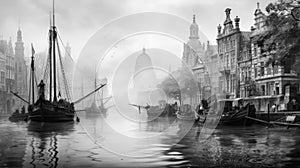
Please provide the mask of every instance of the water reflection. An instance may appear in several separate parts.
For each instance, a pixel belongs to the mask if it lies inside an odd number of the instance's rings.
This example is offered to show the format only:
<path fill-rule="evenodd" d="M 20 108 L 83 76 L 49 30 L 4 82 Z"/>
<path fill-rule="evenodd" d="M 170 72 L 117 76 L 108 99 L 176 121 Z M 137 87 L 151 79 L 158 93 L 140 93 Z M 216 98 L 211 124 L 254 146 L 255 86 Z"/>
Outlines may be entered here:
<path fill-rule="evenodd" d="M 28 135 L 32 137 L 31 138 L 29 144 L 26 155 L 30 156 L 30 159 L 28 161 L 32 168 L 33 167 L 49 167 L 54 168 L 58 167 L 58 162 L 59 158 L 58 156 L 59 152 L 58 148 L 59 146 L 59 142 L 57 136 L 67 136 L 74 131 L 74 124 L 73 122 L 61 123 L 48 123 L 34 122 L 30 122 L 27 127 L 28 133 Z"/>
<path fill-rule="evenodd" d="M 29 122 L 11 123 L 5 119 L 0 119 L 0 127 L 1 131 L 0 142 L 0 167 L 295 167 L 299 164 L 300 135 L 300 131 L 296 129 L 276 128 L 266 128 L 261 126 L 243 127 L 224 127 L 221 129 L 214 130 L 213 134 L 203 139 L 203 127 L 195 127 L 189 128 L 189 122 L 185 121 L 181 121 L 174 118 L 161 118 L 150 122 L 130 124 L 129 125 L 121 123 L 113 117 L 115 115 L 109 115 L 113 118 L 104 118 L 98 117 L 86 118 L 81 116 L 81 123 L 39 123 Z M 126 125 L 128 127 L 122 129 L 132 137 L 130 137 L 119 134 L 108 124 L 109 120 L 118 123 L 122 126 Z M 122 153 L 128 153 L 136 157 L 124 156 Z M 112 150 L 120 152 L 121 154 L 106 149 L 113 146 Z M 182 140 L 181 137 L 188 129 L 188 133 Z M 167 133 L 161 134 L 167 130 Z"/>

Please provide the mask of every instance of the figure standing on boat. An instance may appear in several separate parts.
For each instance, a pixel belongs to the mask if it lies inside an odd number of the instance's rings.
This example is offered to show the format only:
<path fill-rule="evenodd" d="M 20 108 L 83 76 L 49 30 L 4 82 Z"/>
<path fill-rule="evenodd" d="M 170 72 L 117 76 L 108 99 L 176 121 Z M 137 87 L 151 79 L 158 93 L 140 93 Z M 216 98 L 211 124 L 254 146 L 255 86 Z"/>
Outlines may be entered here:
<path fill-rule="evenodd" d="M 45 84 L 42 79 L 38 86 L 39 88 L 39 98 L 41 99 L 45 99 Z"/>
<path fill-rule="evenodd" d="M 25 114 L 25 106 L 23 106 L 21 110 L 21 113 L 24 114 Z"/>

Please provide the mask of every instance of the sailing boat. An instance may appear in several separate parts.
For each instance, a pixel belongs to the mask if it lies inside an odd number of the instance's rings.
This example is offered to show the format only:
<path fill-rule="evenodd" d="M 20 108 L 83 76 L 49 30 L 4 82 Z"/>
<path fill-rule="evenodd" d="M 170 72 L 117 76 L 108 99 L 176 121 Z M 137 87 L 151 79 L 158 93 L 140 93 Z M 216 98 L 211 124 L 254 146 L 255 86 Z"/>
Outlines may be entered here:
<path fill-rule="evenodd" d="M 38 86 L 39 88 L 39 93 L 37 101 L 34 100 L 35 96 L 35 78 L 34 80 L 35 75 L 34 70 L 35 70 L 34 65 L 34 50 L 32 45 L 31 69 L 31 81 L 32 100 L 32 104 L 29 105 L 28 109 L 29 115 L 29 119 L 33 121 L 48 122 L 70 121 L 74 121 L 75 113 L 74 103 L 68 102 L 69 98 L 68 88 L 69 87 L 65 87 L 68 100 L 60 97 L 60 91 L 57 95 L 58 88 L 57 83 L 58 78 L 56 60 L 56 49 L 59 54 L 59 58 L 61 67 L 63 70 L 62 64 L 59 46 L 57 37 L 58 35 L 57 30 L 55 25 L 54 2 L 53 0 L 53 5 L 52 26 L 50 22 L 49 37 L 49 44 L 47 68 L 49 68 L 49 95 L 47 100 L 45 96 L 45 84 L 42 79 Z M 62 70 L 64 81 L 66 86 L 66 77 L 64 71 Z M 58 96 L 60 98 L 58 101 Z"/>
<path fill-rule="evenodd" d="M 34 100 L 35 96 L 35 82 L 34 54 L 34 50 L 32 45 L 31 70 L 31 77 L 30 82 L 32 94 L 32 103 L 28 107 L 29 117 L 28 115 L 29 120 L 33 121 L 46 122 L 57 122 L 74 121 L 75 115 L 77 120 L 79 123 L 79 119 L 74 108 L 74 104 L 78 103 L 88 97 L 102 88 L 105 84 L 102 85 L 92 92 L 80 99 L 74 102 L 69 101 L 71 100 L 66 75 L 64 71 L 63 66 L 62 59 L 57 37 L 58 35 L 57 30 L 55 25 L 54 2 L 53 0 L 53 7 L 52 24 L 50 18 L 49 41 L 49 46 L 47 64 L 44 75 L 44 80 L 49 80 L 49 94 L 47 99 L 45 95 L 45 84 L 42 79 L 38 86 L 39 88 L 39 92 L 37 101 Z M 57 91 L 61 89 L 59 83 L 59 78 L 57 70 L 57 66 L 56 49 L 58 54 L 58 58 L 64 84 L 65 92 L 67 99 L 62 98 L 60 90 L 57 94 Z"/>
<path fill-rule="evenodd" d="M 42 79 L 38 86 L 39 88 L 38 98 L 35 102 L 35 84 L 37 84 L 35 73 L 34 60 L 34 56 L 35 52 L 32 44 L 32 51 L 31 63 L 30 76 L 30 82 L 29 101 L 24 99 L 16 93 L 15 94 L 12 90 L 11 93 L 23 101 L 28 104 L 28 119 L 32 121 L 45 122 L 57 122 L 74 121 L 74 116 L 79 123 L 79 118 L 76 113 L 74 105 L 80 102 L 96 92 L 107 84 L 102 84 L 96 89 L 90 93 L 76 101 L 71 102 L 71 97 L 69 91 L 66 75 L 63 66 L 62 59 L 57 37 L 58 35 L 55 23 L 54 4 L 54 0 L 53 1 L 53 13 L 52 24 L 50 18 L 49 41 L 49 46 L 47 63 L 46 68 L 44 74 L 44 80 L 49 80 L 49 94 L 47 99 L 45 95 L 45 84 Z M 57 93 L 58 90 L 60 90 L 59 86 L 59 77 L 57 73 L 56 56 L 56 50 L 57 50 L 59 57 L 58 56 L 61 69 L 62 76 L 64 84 L 65 92 L 67 99 L 63 99 L 60 91 Z M 32 98 L 30 101 L 30 96 Z"/>
<path fill-rule="evenodd" d="M 106 117 L 107 113 L 107 109 L 104 107 L 103 98 L 103 88 L 102 90 L 100 102 L 100 106 L 97 106 L 96 99 L 96 94 L 94 94 L 93 102 L 92 102 L 91 106 L 85 109 L 86 113 L 87 118 L 88 117 L 92 117 L 99 116 L 99 115 L 103 117 Z M 95 90 L 97 86 L 97 79 L 95 74 L 95 79 L 94 84 Z"/>

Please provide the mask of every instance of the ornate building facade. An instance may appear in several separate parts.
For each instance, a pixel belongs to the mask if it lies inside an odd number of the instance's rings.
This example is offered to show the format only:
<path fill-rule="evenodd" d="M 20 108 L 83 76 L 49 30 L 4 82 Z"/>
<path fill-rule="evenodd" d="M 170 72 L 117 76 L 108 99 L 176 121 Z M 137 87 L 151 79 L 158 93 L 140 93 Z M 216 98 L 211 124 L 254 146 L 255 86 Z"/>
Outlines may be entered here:
<path fill-rule="evenodd" d="M 184 64 L 190 68 L 192 68 L 202 63 L 201 59 L 202 60 L 203 59 L 205 51 L 205 44 L 202 44 L 199 39 L 199 28 L 197 22 L 196 24 L 196 19 L 194 14 L 193 17 L 193 21 L 191 25 L 190 26 L 190 34 L 189 39 L 187 43 L 184 43 L 184 48 L 183 55 L 182 59 Z"/>
<path fill-rule="evenodd" d="M 258 3 L 256 11 L 255 9 L 254 18 L 255 22 L 254 27 L 251 28 L 251 68 L 252 70 L 250 74 L 248 74 L 248 80 L 253 82 L 256 84 L 250 88 L 249 86 L 247 91 L 245 87 L 245 97 L 249 96 L 253 96 L 257 100 L 256 105 L 259 110 L 266 111 L 268 105 L 276 104 L 279 111 L 280 110 L 285 110 L 287 109 L 286 105 L 291 99 L 295 98 L 300 94 L 299 85 L 299 77 L 289 67 L 285 67 L 279 64 L 266 64 L 271 56 L 271 52 L 276 52 L 275 50 L 269 51 L 264 50 L 264 39 L 260 35 L 269 29 L 268 28 L 265 22 L 266 16 L 261 10 Z"/>
<path fill-rule="evenodd" d="M 1 66 L 0 78 L 1 86 L 0 111 L 2 114 L 5 113 L 11 113 L 12 109 L 15 104 L 15 100 L 14 99 L 10 93 L 10 91 L 15 89 L 16 84 L 15 83 L 15 64 L 14 53 L 12 45 L 11 38 L 8 43 L 6 40 L 0 40 L 0 44 Z"/>
<path fill-rule="evenodd" d="M 192 99 L 191 101 L 187 101 L 186 103 L 191 103 L 193 107 L 200 103 L 202 99 L 209 99 L 211 96 L 211 94 L 215 94 L 218 89 L 218 83 L 219 73 L 216 68 L 218 61 L 216 49 L 215 50 L 216 46 L 211 45 L 208 40 L 207 44 L 201 42 L 199 36 L 199 27 L 196 22 L 196 18 L 193 14 L 193 20 L 189 30 L 190 34 L 188 42 L 184 44 L 184 48 L 182 60 L 183 60 L 183 67 L 188 67 L 193 73 L 198 83 L 199 88 L 199 92 L 195 96 L 197 97 L 189 98 L 182 98 L 187 100 Z"/>
<path fill-rule="evenodd" d="M 239 70 L 238 65 L 239 67 L 239 61 L 242 56 L 242 53 L 249 51 L 250 43 L 250 32 L 242 32 L 239 26 L 240 22 L 240 18 L 237 16 L 234 20 L 235 24 L 234 26 L 232 21 L 230 15 L 231 10 L 232 9 L 228 8 L 225 10 L 226 16 L 224 23 L 224 29 L 220 24 L 218 27 L 218 34 L 217 39 L 218 49 L 219 63 L 218 68 L 221 74 L 219 81 L 219 91 L 225 93 L 227 98 L 235 98 L 239 97 Z"/>
<path fill-rule="evenodd" d="M 16 86 L 17 86 L 15 90 L 20 96 L 26 100 L 28 99 L 28 75 L 27 77 L 28 72 L 28 68 L 25 61 L 24 48 L 24 43 L 22 37 L 22 33 L 20 29 L 20 27 L 17 32 L 17 40 L 15 43 L 15 48 L 16 72 Z M 18 99 L 16 102 L 16 108 L 21 108 L 21 107 L 26 105 L 27 104 Z"/>
<path fill-rule="evenodd" d="M 24 44 L 22 40 L 22 33 L 20 29 L 17 32 L 17 40 L 15 44 L 15 48 L 14 49 L 11 38 L 8 42 L 5 40 L 0 40 L 0 114 L 8 114 L 13 112 L 16 108 L 20 108 L 27 104 L 12 95 L 11 91 L 17 92 L 20 96 L 24 98 L 25 100 L 28 99 L 28 86 L 27 73 L 28 69 L 25 62 L 24 51 Z"/>

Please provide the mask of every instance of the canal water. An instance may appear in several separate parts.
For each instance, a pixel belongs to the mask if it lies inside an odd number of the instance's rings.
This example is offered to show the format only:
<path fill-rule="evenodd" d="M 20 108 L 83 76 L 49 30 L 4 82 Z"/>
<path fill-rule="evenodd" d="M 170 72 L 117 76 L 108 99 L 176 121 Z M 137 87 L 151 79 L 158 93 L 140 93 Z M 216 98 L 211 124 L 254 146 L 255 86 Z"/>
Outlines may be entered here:
<path fill-rule="evenodd" d="M 72 123 L 46 123 L 24 122 L 10 122 L 7 116 L 0 117 L 0 167 L 92 167 L 203 167 L 297 167 L 300 163 L 300 132 L 296 129 L 291 129 L 256 125 L 249 127 L 225 127 L 212 130 L 208 130 L 202 126 L 193 125 L 190 121 L 180 121 L 175 118 L 160 118 L 155 120 L 149 121 L 143 119 L 143 113 L 132 120 L 123 115 L 119 115 L 116 111 L 110 110 L 107 118 L 97 117 L 88 117 L 83 113 L 79 114 L 81 121 Z"/>

